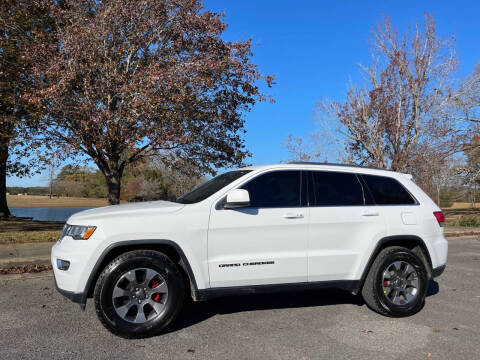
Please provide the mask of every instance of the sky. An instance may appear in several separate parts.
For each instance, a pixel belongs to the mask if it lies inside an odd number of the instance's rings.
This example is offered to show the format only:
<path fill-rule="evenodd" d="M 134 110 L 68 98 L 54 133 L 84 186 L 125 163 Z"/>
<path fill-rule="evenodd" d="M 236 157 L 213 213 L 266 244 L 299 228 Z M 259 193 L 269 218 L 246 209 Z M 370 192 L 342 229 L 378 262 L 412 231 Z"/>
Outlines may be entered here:
<path fill-rule="evenodd" d="M 275 103 L 257 103 L 253 109 L 245 115 L 247 133 L 245 137 L 246 145 L 253 155 L 247 162 L 254 165 L 276 163 L 287 160 L 289 156 L 282 144 L 289 134 L 303 137 L 317 128 L 313 112 L 318 101 L 325 98 L 342 101 L 346 92 L 348 83 L 361 83 L 362 77 L 358 64 L 369 64 L 369 44 L 371 32 L 383 15 L 389 16 L 394 26 L 403 32 L 418 22 L 422 23 L 425 11 L 433 14 L 437 25 L 437 33 L 443 37 L 455 36 L 456 50 L 460 61 L 458 77 L 466 76 L 480 59 L 480 0 L 461 1 L 385 0 L 380 1 L 338 0 L 323 1 L 307 0 L 288 1 L 284 0 L 205 0 L 206 10 L 225 13 L 225 22 L 229 25 L 223 36 L 227 40 L 245 40 L 252 37 L 254 54 L 252 60 L 264 75 L 274 75 L 277 83 L 271 88 L 262 87 L 265 93 L 274 97 Z M 39 174 L 30 178 L 7 178 L 7 186 L 44 186 L 48 180 L 45 174 Z"/>

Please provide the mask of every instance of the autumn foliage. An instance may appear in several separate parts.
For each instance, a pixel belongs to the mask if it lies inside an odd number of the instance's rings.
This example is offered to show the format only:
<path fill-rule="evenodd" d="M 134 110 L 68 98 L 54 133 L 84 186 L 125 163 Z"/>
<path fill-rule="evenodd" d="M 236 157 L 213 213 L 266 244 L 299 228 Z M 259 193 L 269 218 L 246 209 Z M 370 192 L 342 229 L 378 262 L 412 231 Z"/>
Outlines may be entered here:
<path fill-rule="evenodd" d="M 6 217 L 10 214 L 6 201 L 6 175 L 13 175 L 22 176 L 30 174 L 42 166 L 39 156 L 33 156 L 41 144 L 34 135 L 38 119 L 36 109 L 27 100 L 25 96 L 31 88 L 32 82 L 32 60 L 25 56 L 26 51 L 37 41 L 37 34 L 44 34 L 43 39 L 47 39 L 46 33 L 52 26 L 52 22 L 48 14 L 48 6 L 44 1 L 30 0 L 1 0 L 0 5 L 0 217 Z"/>
<path fill-rule="evenodd" d="M 220 38 L 226 27 L 222 15 L 204 10 L 198 0 L 155 0 L 141 1 L 119 0 L 88 1 L 70 1 L 60 4 L 52 3 L 50 13 L 56 23 L 56 41 L 46 46 L 31 47 L 27 57 L 35 62 L 36 86 L 28 98 L 43 116 L 42 130 L 45 140 L 60 144 L 67 153 L 90 157 L 104 174 L 108 185 L 110 204 L 119 203 L 120 180 L 126 166 L 154 153 L 161 156 L 165 164 L 188 160 L 199 173 L 214 172 L 215 168 L 242 164 L 248 153 L 243 143 L 244 123 L 242 113 L 264 98 L 255 83 L 262 77 L 251 60 L 251 41 L 228 42 Z M 266 82 L 272 82 L 274 78 L 268 77 Z"/>

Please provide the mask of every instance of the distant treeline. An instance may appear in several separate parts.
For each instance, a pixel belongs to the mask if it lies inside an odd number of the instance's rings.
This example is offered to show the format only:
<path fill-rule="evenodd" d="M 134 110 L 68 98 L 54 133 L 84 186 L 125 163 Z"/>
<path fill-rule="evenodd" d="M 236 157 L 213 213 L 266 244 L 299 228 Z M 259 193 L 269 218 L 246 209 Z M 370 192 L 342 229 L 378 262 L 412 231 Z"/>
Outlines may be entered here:
<path fill-rule="evenodd" d="M 163 163 L 154 158 L 150 158 L 141 162 L 137 162 L 134 166 L 127 166 L 122 177 L 121 195 L 122 200 L 133 201 L 171 200 L 176 198 L 206 179 L 195 176 L 188 172 L 189 164 L 183 164 L 182 169 L 187 171 L 180 171 L 165 167 Z M 52 191 L 55 196 L 66 197 L 75 197 L 106 198 L 108 194 L 107 184 L 103 175 L 100 170 L 84 166 L 65 165 L 58 173 L 52 182 Z"/>
<path fill-rule="evenodd" d="M 34 195 L 48 195 L 49 191 L 47 187 L 40 187 L 36 186 L 38 187 L 7 187 L 6 190 L 7 193 L 13 195 L 21 194 Z"/>

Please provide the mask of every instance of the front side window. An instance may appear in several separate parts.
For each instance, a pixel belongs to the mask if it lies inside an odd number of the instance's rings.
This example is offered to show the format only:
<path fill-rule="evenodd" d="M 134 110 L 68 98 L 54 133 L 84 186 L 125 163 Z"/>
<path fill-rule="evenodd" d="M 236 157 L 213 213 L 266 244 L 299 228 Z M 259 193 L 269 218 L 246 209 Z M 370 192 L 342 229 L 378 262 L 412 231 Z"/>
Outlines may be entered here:
<path fill-rule="evenodd" d="M 358 179 L 355 174 L 338 172 L 320 171 L 312 171 L 311 173 L 313 186 L 312 193 L 312 206 L 351 206 L 364 205 L 364 196 L 362 187 Z"/>
<path fill-rule="evenodd" d="M 369 175 L 361 175 L 367 185 L 377 205 L 412 205 L 416 204 L 416 200 L 411 195 L 397 180 L 389 177 Z"/>
<path fill-rule="evenodd" d="M 301 188 L 300 183 L 301 171 L 273 171 L 256 177 L 240 188 L 248 191 L 250 198 L 250 206 L 256 208 L 299 207 L 301 199 Z"/>
<path fill-rule="evenodd" d="M 236 171 L 232 171 L 219 175 L 208 181 L 200 185 L 189 192 L 179 197 L 176 202 L 184 204 L 189 204 L 196 203 L 202 201 L 215 193 L 220 190 L 224 187 L 243 176 L 252 170 L 238 170 Z"/>

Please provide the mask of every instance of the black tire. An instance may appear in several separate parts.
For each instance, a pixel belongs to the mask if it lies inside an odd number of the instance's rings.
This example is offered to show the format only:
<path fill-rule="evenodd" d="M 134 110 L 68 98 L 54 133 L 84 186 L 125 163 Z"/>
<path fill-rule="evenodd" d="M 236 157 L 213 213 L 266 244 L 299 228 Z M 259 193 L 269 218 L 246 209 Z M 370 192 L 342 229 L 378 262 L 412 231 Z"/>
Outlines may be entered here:
<path fill-rule="evenodd" d="M 376 312 L 386 316 L 395 317 L 401 317 L 410 316 L 421 310 L 424 304 L 428 286 L 428 277 L 424 262 L 414 253 L 407 248 L 396 246 L 392 246 L 384 249 L 379 253 L 370 268 L 361 292 L 363 298 L 368 307 Z M 383 275 L 387 267 L 395 261 L 402 261 L 412 265 L 418 276 L 418 291 L 416 295 L 409 303 L 402 305 L 395 304 L 388 299 L 385 293 L 382 285 L 384 280 Z"/>
<path fill-rule="evenodd" d="M 183 277 L 177 265 L 167 256 L 161 252 L 150 250 L 135 250 L 123 254 L 116 258 L 108 265 L 104 269 L 97 280 L 94 291 L 94 300 L 97 316 L 105 327 L 112 333 L 125 338 L 139 338 L 156 335 L 164 331 L 175 319 L 181 310 L 183 304 L 185 291 Z M 166 300 L 164 310 L 154 318 L 143 323 L 138 324 L 126 321 L 118 315 L 114 308 L 112 296 L 114 287 L 120 277 L 128 271 L 140 267 L 152 269 L 160 274 L 164 279 L 168 288 L 168 296 Z"/>

